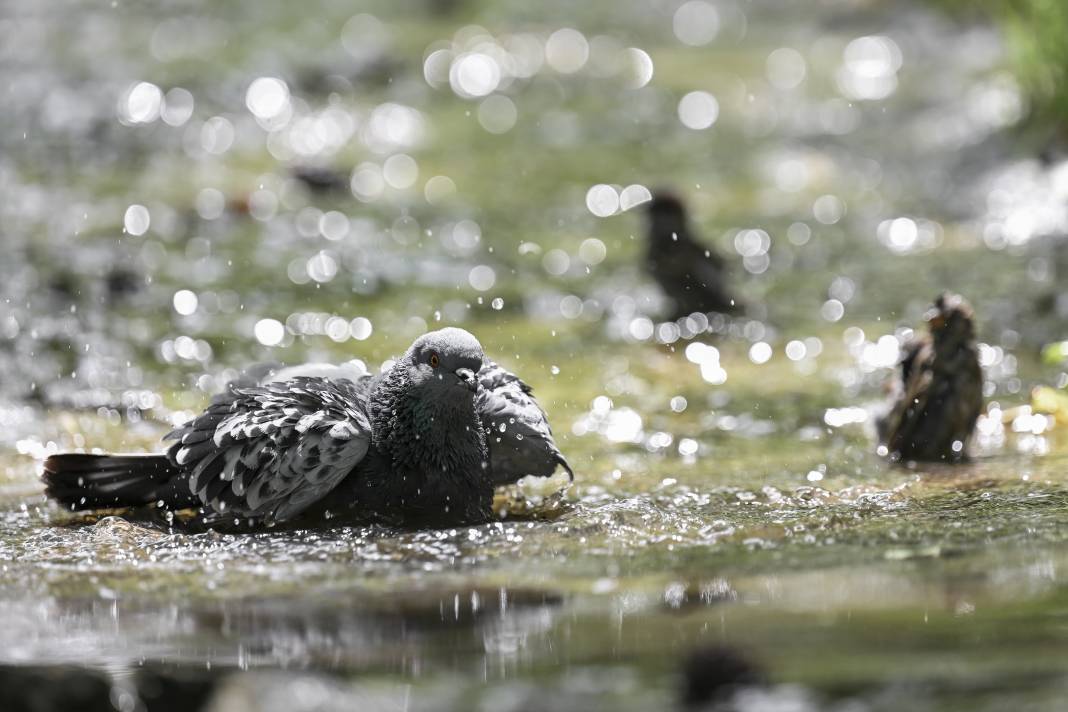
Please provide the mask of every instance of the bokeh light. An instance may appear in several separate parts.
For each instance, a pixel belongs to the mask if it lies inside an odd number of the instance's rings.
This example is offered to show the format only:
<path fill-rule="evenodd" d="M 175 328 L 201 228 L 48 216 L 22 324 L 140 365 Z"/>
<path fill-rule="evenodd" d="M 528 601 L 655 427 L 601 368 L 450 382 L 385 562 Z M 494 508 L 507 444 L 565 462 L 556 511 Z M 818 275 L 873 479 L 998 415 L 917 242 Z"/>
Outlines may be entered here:
<path fill-rule="evenodd" d="M 710 128 L 717 121 L 719 114 L 719 103 L 713 95 L 704 91 L 694 91 L 683 96 L 678 105 L 678 116 L 683 125 L 690 129 L 699 130 Z"/>

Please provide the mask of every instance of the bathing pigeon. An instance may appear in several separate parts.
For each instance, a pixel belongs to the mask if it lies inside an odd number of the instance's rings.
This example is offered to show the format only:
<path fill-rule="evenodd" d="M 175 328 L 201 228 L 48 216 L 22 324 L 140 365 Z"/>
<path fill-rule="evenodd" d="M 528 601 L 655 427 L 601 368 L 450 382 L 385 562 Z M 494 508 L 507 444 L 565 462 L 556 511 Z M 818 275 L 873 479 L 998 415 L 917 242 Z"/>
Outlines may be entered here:
<path fill-rule="evenodd" d="M 673 303 L 672 318 L 681 318 L 696 312 L 711 312 L 728 313 L 737 311 L 739 305 L 727 288 L 727 265 L 721 256 L 696 240 L 692 234 L 684 205 L 677 196 L 665 192 L 657 192 L 646 206 L 647 225 L 646 268 Z"/>
<path fill-rule="evenodd" d="M 900 378 L 893 383 L 887 415 L 878 420 L 877 429 L 891 459 L 959 462 L 965 458 L 967 443 L 973 432 L 983 404 L 983 380 L 976 342 L 972 307 L 959 295 L 944 293 L 938 297 L 926 317 L 930 333 L 908 345 L 900 365 Z"/>
<path fill-rule="evenodd" d="M 460 328 L 447 328 L 423 335 L 387 370 L 375 377 L 355 365 L 312 364 L 274 371 L 257 379 L 253 371 L 231 384 L 196 418 L 165 436 L 174 442 L 164 455 L 58 454 L 45 460 L 44 478 L 49 496 L 77 510 L 154 504 L 169 509 L 200 507 L 206 522 L 234 520 L 255 525 L 340 517 L 412 527 L 447 527 L 489 520 L 494 488 L 529 475 L 548 477 L 561 465 L 573 479 L 573 472 L 555 444 L 546 417 L 525 382 L 487 359 L 477 338 Z"/>

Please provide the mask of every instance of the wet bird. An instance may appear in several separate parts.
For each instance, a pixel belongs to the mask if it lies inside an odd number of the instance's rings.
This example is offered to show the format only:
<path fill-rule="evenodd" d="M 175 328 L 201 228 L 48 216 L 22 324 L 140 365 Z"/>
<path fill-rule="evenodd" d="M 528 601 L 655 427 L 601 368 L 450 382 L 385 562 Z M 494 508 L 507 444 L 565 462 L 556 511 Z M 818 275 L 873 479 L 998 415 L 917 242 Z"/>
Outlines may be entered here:
<path fill-rule="evenodd" d="M 711 312 L 728 313 L 736 311 L 739 306 L 727 287 L 727 265 L 723 258 L 710 248 L 697 241 L 692 234 L 685 207 L 679 198 L 667 192 L 657 192 L 646 206 L 647 237 L 646 268 L 673 303 L 672 318 L 679 318 L 698 312 Z"/>
<path fill-rule="evenodd" d="M 973 310 L 963 298 L 956 294 L 944 293 L 938 297 L 926 316 L 929 333 L 907 345 L 900 366 L 900 378 L 893 382 L 888 412 L 876 422 L 880 437 L 891 459 L 958 462 L 965 459 L 967 443 L 974 430 L 983 402 L 982 391 L 983 381 L 975 335 Z"/>
<path fill-rule="evenodd" d="M 353 365 L 308 364 L 235 381 L 199 416 L 164 437 L 174 442 L 163 455 L 58 454 L 45 460 L 44 475 L 48 495 L 73 510 L 154 505 L 170 510 L 199 507 L 205 523 L 269 524 L 299 519 L 312 521 L 343 516 L 407 527 L 447 527 L 489 520 L 494 488 L 530 475 L 548 477 L 560 466 L 574 476 L 555 443 L 545 414 L 521 379 L 487 359 L 477 338 L 460 328 L 447 328 L 422 335 L 388 370 L 374 376 Z"/>

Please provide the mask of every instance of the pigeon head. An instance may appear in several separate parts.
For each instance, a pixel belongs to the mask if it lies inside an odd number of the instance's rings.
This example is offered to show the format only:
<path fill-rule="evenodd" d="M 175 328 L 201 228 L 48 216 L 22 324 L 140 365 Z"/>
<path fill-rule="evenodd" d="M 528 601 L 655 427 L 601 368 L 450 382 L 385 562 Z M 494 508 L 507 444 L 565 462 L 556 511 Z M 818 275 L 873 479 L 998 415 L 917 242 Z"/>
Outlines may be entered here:
<path fill-rule="evenodd" d="M 938 296 L 932 307 L 925 316 L 937 350 L 954 350 L 975 337 L 973 309 L 964 298 L 956 294 L 946 292 Z"/>
<path fill-rule="evenodd" d="M 477 391 L 479 383 L 477 376 L 485 357 L 479 341 L 471 334 L 463 329 L 449 327 L 440 330 L 427 333 L 416 340 L 409 349 L 404 358 L 413 385 L 453 394 L 471 396 Z"/>

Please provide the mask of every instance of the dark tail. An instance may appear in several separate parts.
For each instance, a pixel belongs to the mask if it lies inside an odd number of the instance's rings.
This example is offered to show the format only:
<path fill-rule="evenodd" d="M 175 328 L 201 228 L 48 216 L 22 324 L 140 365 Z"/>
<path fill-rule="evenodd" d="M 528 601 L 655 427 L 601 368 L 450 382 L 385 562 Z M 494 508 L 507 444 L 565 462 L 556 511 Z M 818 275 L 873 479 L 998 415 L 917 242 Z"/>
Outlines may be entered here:
<path fill-rule="evenodd" d="M 571 467 L 567 461 L 561 453 L 557 452 L 556 457 L 556 461 L 558 465 L 563 467 L 568 474 L 570 483 L 573 483 L 575 478 L 574 472 Z"/>
<path fill-rule="evenodd" d="M 163 455 L 140 454 L 132 455 L 106 455 L 75 453 L 51 455 L 45 460 L 43 477 L 47 495 L 73 510 L 137 506 L 159 501 L 169 508 L 177 508 L 194 505 L 197 501 L 188 487 L 181 487 L 185 480 L 180 471 Z"/>

